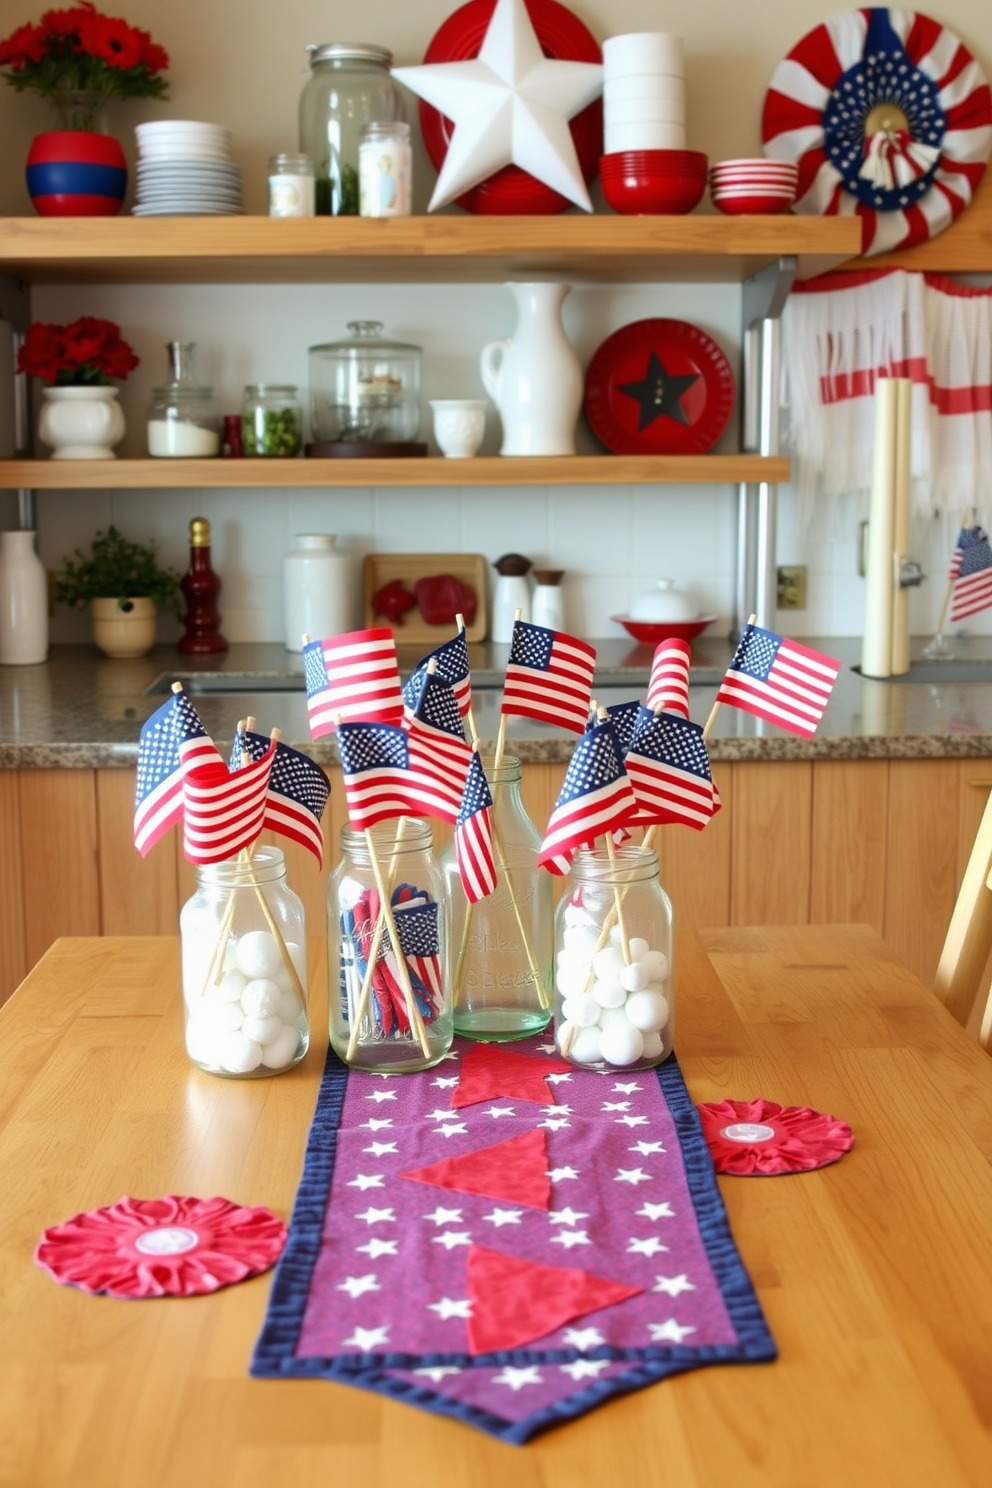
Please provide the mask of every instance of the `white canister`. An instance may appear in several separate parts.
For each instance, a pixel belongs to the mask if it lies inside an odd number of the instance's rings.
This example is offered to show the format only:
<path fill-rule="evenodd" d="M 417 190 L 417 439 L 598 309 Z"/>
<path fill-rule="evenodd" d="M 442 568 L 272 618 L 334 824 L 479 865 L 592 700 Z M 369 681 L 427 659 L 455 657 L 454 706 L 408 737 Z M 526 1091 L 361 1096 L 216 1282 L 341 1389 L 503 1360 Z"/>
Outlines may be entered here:
<path fill-rule="evenodd" d="M 34 548 L 35 533 L 29 530 L 0 531 L 0 664 L 38 664 L 46 661 L 48 650 L 48 599 L 46 571 Z"/>
<path fill-rule="evenodd" d="M 283 606 L 286 650 L 301 652 L 304 634 L 315 640 L 349 631 L 357 627 L 358 621 L 353 562 L 350 556 L 336 549 L 334 534 L 297 534 L 296 547 L 283 558 Z"/>

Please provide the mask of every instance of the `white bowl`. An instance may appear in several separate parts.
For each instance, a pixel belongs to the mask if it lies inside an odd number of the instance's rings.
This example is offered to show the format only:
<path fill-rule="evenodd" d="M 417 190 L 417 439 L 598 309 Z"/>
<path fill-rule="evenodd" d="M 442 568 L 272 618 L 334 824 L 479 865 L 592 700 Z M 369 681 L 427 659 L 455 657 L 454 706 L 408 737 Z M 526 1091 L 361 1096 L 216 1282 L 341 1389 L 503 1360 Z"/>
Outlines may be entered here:
<path fill-rule="evenodd" d="M 636 32 L 607 38 L 602 45 L 604 73 L 607 77 L 635 73 L 659 73 L 677 76 L 684 75 L 684 51 L 682 37 L 662 32 Z"/>
<path fill-rule="evenodd" d="M 648 74 L 631 75 L 604 79 L 603 94 L 604 104 L 620 98 L 661 98 L 685 102 L 685 84 L 682 78 Z"/>
<path fill-rule="evenodd" d="M 604 127 L 636 123 L 667 123 L 685 126 L 685 106 L 681 100 L 669 100 L 645 97 L 636 99 L 616 98 L 604 98 Z"/>
<path fill-rule="evenodd" d="M 477 453 L 485 433 L 485 413 L 489 400 L 459 399 L 444 400 L 429 400 L 433 414 L 434 434 L 443 455 L 448 458 L 471 458 Z"/>
<path fill-rule="evenodd" d="M 672 579 L 658 579 L 655 589 L 639 596 L 630 607 L 629 618 L 644 621 L 667 622 L 693 621 L 699 617 L 699 609 L 694 599 L 688 594 L 676 589 Z"/>
<path fill-rule="evenodd" d="M 686 146 L 686 131 L 684 125 L 661 122 L 643 122 L 631 124 L 604 125 L 604 154 L 610 154 L 642 150 L 684 150 Z"/>

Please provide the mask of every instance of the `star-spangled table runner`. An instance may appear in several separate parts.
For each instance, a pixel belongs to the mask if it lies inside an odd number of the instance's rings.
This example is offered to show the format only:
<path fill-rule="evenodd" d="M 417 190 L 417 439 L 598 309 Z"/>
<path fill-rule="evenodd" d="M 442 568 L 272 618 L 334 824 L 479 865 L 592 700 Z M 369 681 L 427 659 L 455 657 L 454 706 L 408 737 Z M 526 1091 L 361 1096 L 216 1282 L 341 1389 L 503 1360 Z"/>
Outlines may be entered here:
<path fill-rule="evenodd" d="M 458 1041 L 444 1063 L 420 1074 L 387 1076 L 349 1070 L 329 1051 L 288 1240 L 250 1371 L 264 1377 L 322 1377 L 374 1390 L 424 1409 L 460 1419 L 515 1444 L 619 1395 L 701 1365 L 773 1359 L 775 1346 L 731 1234 L 697 1115 L 674 1056 L 654 1071 L 593 1073 L 566 1066 L 551 1043 L 535 1038 L 507 1047 Z"/>

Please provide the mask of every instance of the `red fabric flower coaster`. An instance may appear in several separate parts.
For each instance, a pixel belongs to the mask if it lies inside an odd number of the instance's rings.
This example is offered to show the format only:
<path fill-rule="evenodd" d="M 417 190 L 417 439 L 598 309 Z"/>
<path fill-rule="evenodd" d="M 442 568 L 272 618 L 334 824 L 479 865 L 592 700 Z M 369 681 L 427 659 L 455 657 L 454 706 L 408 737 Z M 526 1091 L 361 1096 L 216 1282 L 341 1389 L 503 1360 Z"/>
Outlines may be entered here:
<path fill-rule="evenodd" d="M 221 1197 L 202 1199 L 170 1195 L 156 1200 L 140 1200 L 125 1196 L 113 1205 L 83 1213 L 44 1232 L 34 1258 L 57 1281 L 91 1292 L 132 1299 L 166 1296 L 188 1296 L 209 1293 L 269 1269 L 280 1256 L 286 1241 L 286 1225 L 267 1208 L 241 1206 Z"/>
<path fill-rule="evenodd" d="M 850 1127 L 832 1116 L 798 1106 L 784 1106 L 762 1099 L 750 1101 L 727 1101 L 699 1104 L 697 1108 L 705 1138 L 717 1172 L 745 1176 L 767 1176 L 808 1171 L 836 1162 L 854 1146 L 854 1137 Z"/>

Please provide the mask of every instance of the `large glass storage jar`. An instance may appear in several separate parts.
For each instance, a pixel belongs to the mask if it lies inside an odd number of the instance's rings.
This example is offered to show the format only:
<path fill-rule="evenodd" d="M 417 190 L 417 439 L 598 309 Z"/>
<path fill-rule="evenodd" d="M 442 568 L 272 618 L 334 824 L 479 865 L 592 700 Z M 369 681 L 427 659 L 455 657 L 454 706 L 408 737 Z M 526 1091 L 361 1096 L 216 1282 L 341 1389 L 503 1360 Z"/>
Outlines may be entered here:
<path fill-rule="evenodd" d="M 194 366 L 195 343 L 170 342 L 167 346 L 170 376 L 167 384 L 153 388 L 147 427 L 148 451 L 152 457 L 200 458 L 217 456 L 220 451 L 222 420 L 211 388 L 197 384 Z"/>
<path fill-rule="evenodd" d="M 659 882 L 657 855 L 648 848 L 626 845 L 616 848 L 612 857 L 603 850 L 581 849 L 573 857 L 569 886 L 557 909 L 555 934 L 556 958 L 555 1035 L 560 1053 L 579 1066 L 603 1071 L 621 1068 L 640 1069 L 658 1064 L 673 1051 L 675 1024 L 674 982 L 672 973 L 673 929 L 671 905 Z"/>
<path fill-rule="evenodd" d="M 293 1067 L 305 1055 L 309 1040 L 305 914 L 302 903 L 287 884 L 283 851 L 276 846 L 258 846 L 250 860 L 244 856 L 197 868 L 197 890 L 184 906 L 180 916 L 186 1047 L 190 1058 L 203 1070 L 224 1076 L 251 1077 L 268 1076 Z"/>
<path fill-rule="evenodd" d="M 453 1042 L 450 989 L 447 971 L 448 915 L 444 877 L 433 855 L 430 823 L 419 819 L 405 818 L 380 824 L 368 834 L 344 827 L 341 834 L 342 857 L 329 881 L 327 891 L 330 1042 L 336 1053 L 352 1067 L 383 1072 L 404 1072 L 428 1068 L 442 1060 Z M 379 912 L 384 898 L 389 906 L 385 915 Z"/>
<path fill-rule="evenodd" d="M 420 428 L 420 346 L 385 339 L 382 322 L 364 320 L 348 322 L 349 337 L 340 341 L 309 347 L 311 422 L 315 440 L 323 442 L 404 442 L 416 439 Z"/>
<path fill-rule="evenodd" d="M 389 49 L 372 43 L 331 43 L 308 46 L 311 74 L 303 90 L 299 107 L 299 146 L 314 162 L 316 215 L 359 215 L 359 137 L 363 126 L 373 122 L 384 123 L 407 120 L 403 94 L 390 75 L 393 58 Z"/>
<path fill-rule="evenodd" d="M 519 759 L 504 754 L 497 769 L 488 757 L 482 760 L 493 798 L 492 819 L 497 883 L 493 893 L 470 904 L 464 894 L 453 849 L 445 849 L 444 861 L 452 910 L 451 957 L 455 1032 L 461 1035 L 487 1041 L 518 1040 L 545 1028 L 551 1018 L 552 996 L 553 925 L 551 876 L 536 864 L 542 838 L 526 812 L 520 795 L 521 771 Z"/>

